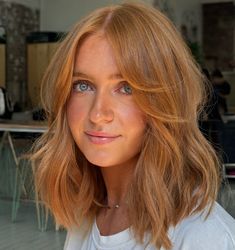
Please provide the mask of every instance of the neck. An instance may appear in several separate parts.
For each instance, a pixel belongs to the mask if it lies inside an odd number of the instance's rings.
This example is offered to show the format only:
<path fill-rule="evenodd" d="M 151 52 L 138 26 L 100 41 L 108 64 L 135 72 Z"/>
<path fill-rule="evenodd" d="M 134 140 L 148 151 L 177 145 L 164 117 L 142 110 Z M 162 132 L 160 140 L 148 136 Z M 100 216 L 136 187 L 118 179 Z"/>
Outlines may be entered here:
<path fill-rule="evenodd" d="M 121 206 L 125 204 L 126 202 L 126 195 L 128 188 L 129 185 L 133 176 L 135 164 L 127 164 L 118 166 L 110 167 L 105 167 L 101 168 L 101 172 L 104 180 L 107 192 L 107 205 L 111 207 L 115 207 L 116 205 Z"/>

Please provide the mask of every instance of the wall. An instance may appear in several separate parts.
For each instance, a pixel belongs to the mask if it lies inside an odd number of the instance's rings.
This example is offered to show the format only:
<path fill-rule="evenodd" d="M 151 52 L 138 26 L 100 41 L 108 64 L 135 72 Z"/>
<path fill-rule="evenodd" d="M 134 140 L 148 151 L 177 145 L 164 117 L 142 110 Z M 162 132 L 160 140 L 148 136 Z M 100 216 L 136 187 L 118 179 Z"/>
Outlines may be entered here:
<path fill-rule="evenodd" d="M 191 1 L 183 0 L 176 0 L 178 1 L 174 1 L 174 5 L 176 18 L 176 24 L 179 28 L 183 25 L 186 25 L 188 29 L 188 33 L 190 40 L 198 42 L 201 44 L 202 37 L 201 36 L 202 25 L 201 24 L 201 6 L 199 1 L 197 0 L 189 0 Z M 196 26 L 196 29 L 193 33 L 193 30 Z"/>
<path fill-rule="evenodd" d="M 121 2 L 121 0 L 66 0 L 41 0 L 41 21 L 40 26 L 42 31 L 66 31 L 70 29 L 72 25 L 88 13 L 96 8 L 109 4 Z M 202 35 L 201 37 L 202 31 L 201 6 L 201 0 L 143 0 L 143 1 L 160 7 L 170 18 L 175 24 L 180 31 L 182 24 L 186 26 L 188 33 L 188 37 L 190 41 L 194 43 L 197 42 L 196 49 L 199 58 L 202 53 Z"/>
<path fill-rule="evenodd" d="M 121 0 L 67 0 L 41 0 L 41 30 L 54 31 L 64 31 L 68 30 L 71 25 L 84 16 L 89 12 L 96 8 L 104 6 L 109 4 L 121 2 Z M 143 1 L 151 4 L 156 3 L 162 6 L 166 3 L 171 13 L 174 20 L 179 27 L 185 17 L 185 12 L 193 12 L 195 16 L 195 23 L 198 19 L 198 11 L 200 8 L 200 0 L 166 0 L 143 0 Z"/>
<path fill-rule="evenodd" d="M 96 8 L 104 6 L 109 4 L 121 2 L 120 0 L 76 0 L 41 0 L 41 30 L 46 31 L 66 31 L 70 29 L 72 25 L 88 13 Z M 152 3 L 152 0 L 145 0 L 144 2 Z"/>
<path fill-rule="evenodd" d="M 70 29 L 72 25 L 88 13 L 93 10 L 99 7 L 104 6 L 109 4 L 121 2 L 120 0 L 66 0 L 41 0 L 40 10 L 41 12 L 41 21 L 40 26 L 42 31 L 66 31 Z M 179 29 L 180 29 L 181 24 L 186 24 L 189 26 L 196 26 L 198 30 L 196 39 L 200 42 L 201 40 L 201 29 L 200 6 L 200 0 L 159 0 L 142 0 L 145 2 L 156 5 L 161 5 L 160 7 L 166 6 L 168 9 L 167 11 L 169 16 Z"/>
<path fill-rule="evenodd" d="M 80 19 L 88 13 L 96 8 L 110 4 L 115 3 L 121 2 L 121 0 L 56 0 L 5 0 L 5 2 L 13 2 L 22 4 L 31 8 L 39 8 L 41 13 L 40 24 L 41 30 L 46 31 L 67 31 L 76 21 Z M 143 0 L 143 1 L 151 4 L 155 2 L 162 3 L 167 3 L 169 7 L 170 11 L 170 17 L 174 22 L 179 29 L 182 24 L 192 25 L 193 24 L 197 26 L 198 28 L 197 40 L 201 43 L 202 39 L 201 34 L 202 29 L 201 6 L 202 3 L 227 2 L 229 0 Z"/>

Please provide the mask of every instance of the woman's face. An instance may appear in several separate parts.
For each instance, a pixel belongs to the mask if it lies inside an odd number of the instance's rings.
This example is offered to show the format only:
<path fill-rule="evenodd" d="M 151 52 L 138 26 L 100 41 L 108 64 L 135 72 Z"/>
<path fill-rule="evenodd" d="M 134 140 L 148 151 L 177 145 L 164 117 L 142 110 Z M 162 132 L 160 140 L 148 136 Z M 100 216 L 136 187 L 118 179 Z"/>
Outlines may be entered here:
<path fill-rule="evenodd" d="M 67 107 L 67 117 L 69 126 L 73 137 L 77 145 L 88 161 L 97 166 L 104 167 L 117 166 L 123 164 L 136 164 L 136 163 L 145 131 L 146 124 L 144 115 L 134 102 L 131 88 L 122 76 L 119 71 L 116 64 L 113 52 L 107 41 L 103 36 L 94 35 L 87 38 L 81 46 L 77 53 L 74 67 L 72 88 L 72 92 Z"/>

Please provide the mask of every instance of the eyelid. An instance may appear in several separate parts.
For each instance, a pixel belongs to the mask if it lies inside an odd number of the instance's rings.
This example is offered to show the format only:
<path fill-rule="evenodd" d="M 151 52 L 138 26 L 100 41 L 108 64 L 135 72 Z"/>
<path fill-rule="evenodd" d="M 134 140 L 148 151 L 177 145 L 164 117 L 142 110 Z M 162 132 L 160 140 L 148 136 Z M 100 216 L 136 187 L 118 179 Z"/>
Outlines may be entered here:
<path fill-rule="evenodd" d="M 73 84 L 80 83 L 86 83 L 90 85 L 92 85 L 92 84 L 89 80 L 83 79 L 77 79 L 72 81 Z"/>
<path fill-rule="evenodd" d="M 127 81 L 123 80 L 119 82 L 117 86 L 117 89 L 119 89 L 124 86 L 129 85 Z"/>
<path fill-rule="evenodd" d="M 89 80 L 81 79 L 77 79 L 72 82 L 74 84 L 78 84 L 85 83 L 91 86 L 93 86 L 93 85 Z"/>

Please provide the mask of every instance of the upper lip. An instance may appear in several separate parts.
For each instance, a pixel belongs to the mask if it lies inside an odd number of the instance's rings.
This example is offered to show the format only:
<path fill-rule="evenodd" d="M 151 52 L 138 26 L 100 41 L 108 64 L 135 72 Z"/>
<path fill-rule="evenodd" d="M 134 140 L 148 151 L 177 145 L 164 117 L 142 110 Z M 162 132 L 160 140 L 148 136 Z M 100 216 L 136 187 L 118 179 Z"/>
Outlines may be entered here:
<path fill-rule="evenodd" d="M 105 132 L 95 131 L 87 131 L 84 133 L 90 136 L 99 137 L 114 138 L 119 136 L 120 135 L 116 135 Z"/>

